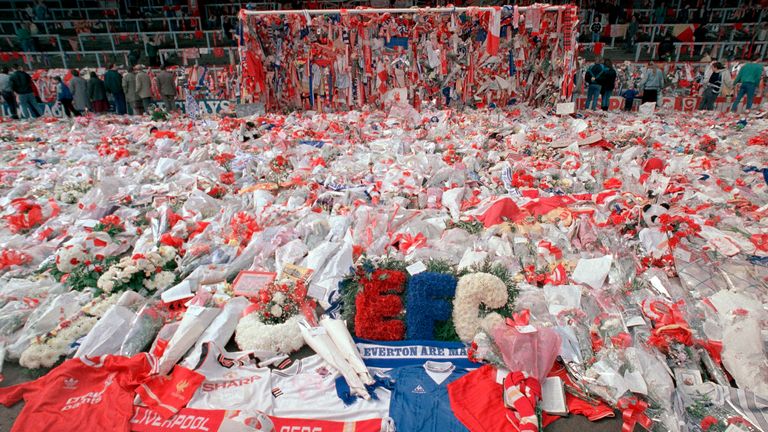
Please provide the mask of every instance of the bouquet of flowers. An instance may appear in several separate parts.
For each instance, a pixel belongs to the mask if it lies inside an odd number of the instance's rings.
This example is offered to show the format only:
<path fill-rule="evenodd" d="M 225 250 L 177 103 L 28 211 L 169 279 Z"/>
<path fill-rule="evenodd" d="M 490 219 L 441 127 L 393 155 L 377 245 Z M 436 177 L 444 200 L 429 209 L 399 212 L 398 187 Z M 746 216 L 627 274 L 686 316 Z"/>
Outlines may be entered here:
<path fill-rule="evenodd" d="M 135 291 L 147 290 L 151 292 L 162 290 L 172 285 L 176 280 L 176 276 L 173 271 L 176 267 L 175 259 L 178 255 L 175 248 L 168 246 L 160 246 L 159 250 L 150 252 L 146 255 L 140 254 L 124 257 L 110 267 L 99 278 L 97 282 L 98 289 L 108 293 L 131 289 Z"/>
<path fill-rule="evenodd" d="M 226 242 L 233 245 L 239 245 L 240 249 L 244 248 L 249 242 L 254 233 L 261 230 L 257 222 L 256 217 L 246 212 L 242 211 L 234 214 L 230 221 L 229 233 L 226 238 Z"/>
<path fill-rule="evenodd" d="M 92 184 L 90 180 L 79 181 L 73 180 L 67 180 L 57 185 L 54 189 L 54 198 L 58 201 L 69 204 L 73 204 L 78 202 L 82 196 L 92 188 Z"/>
<path fill-rule="evenodd" d="M 118 215 L 109 215 L 100 219 L 98 224 L 94 226 L 93 230 L 99 232 L 106 232 L 110 237 L 114 237 L 117 235 L 126 231 L 125 225 Z"/>
<path fill-rule="evenodd" d="M 693 221 L 693 219 L 687 216 L 679 215 L 663 214 L 659 216 L 660 230 L 667 233 L 670 237 L 668 243 L 671 249 L 674 249 L 680 242 L 684 238 L 691 236 L 696 236 L 701 231 L 701 227 Z"/>
<path fill-rule="evenodd" d="M 130 154 L 127 148 L 128 140 L 124 137 L 117 136 L 113 137 L 102 137 L 101 141 L 97 146 L 97 151 L 100 156 L 105 157 L 112 156 L 116 160 L 129 157 Z"/>
<path fill-rule="evenodd" d="M 29 347 L 24 350 L 19 360 L 20 365 L 29 368 L 51 367 L 63 356 L 67 355 L 71 343 L 89 332 L 107 310 L 118 301 L 119 297 L 116 293 L 110 296 L 103 295 L 96 298 L 74 315 L 60 322 L 55 329 L 42 336 L 35 338 Z"/>
<path fill-rule="evenodd" d="M 235 339 L 239 347 L 244 350 L 268 350 L 286 354 L 298 350 L 305 343 L 298 324 L 304 316 L 312 315 L 316 305 L 314 300 L 306 299 L 307 290 L 303 282 L 299 280 L 283 280 L 268 286 L 261 290 L 255 300 L 245 311 L 237 326 Z"/>
<path fill-rule="evenodd" d="M 51 218 L 56 216 L 61 212 L 55 201 L 51 199 L 46 203 L 41 204 L 37 200 L 25 198 L 16 198 L 11 201 L 10 205 L 14 212 L 3 217 L 12 233 L 25 233 L 41 225 Z"/>

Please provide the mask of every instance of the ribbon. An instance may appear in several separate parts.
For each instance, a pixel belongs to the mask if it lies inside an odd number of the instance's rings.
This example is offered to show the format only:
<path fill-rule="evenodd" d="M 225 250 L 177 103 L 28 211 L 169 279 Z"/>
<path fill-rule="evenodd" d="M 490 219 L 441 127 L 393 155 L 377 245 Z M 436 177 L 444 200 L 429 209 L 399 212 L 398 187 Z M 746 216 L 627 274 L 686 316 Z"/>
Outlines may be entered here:
<path fill-rule="evenodd" d="M 396 235 L 394 240 L 392 244 L 398 243 L 398 249 L 402 252 L 406 254 L 412 250 L 418 248 L 424 247 L 427 241 L 426 237 L 421 233 L 419 233 L 415 236 L 408 234 L 404 234 L 400 233 Z"/>
<path fill-rule="evenodd" d="M 555 246 L 550 242 L 546 240 L 543 240 L 538 243 L 538 250 L 540 254 L 548 253 L 556 259 L 558 260 L 562 259 L 562 250 Z"/>
<path fill-rule="evenodd" d="M 622 424 L 622 432 L 632 432 L 636 424 L 638 423 L 646 429 L 650 430 L 652 423 L 651 419 L 645 414 L 645 412 L 648 406 L 647 402 L 638 399 L 638 397 L 631 397 L 623 398 L 618 401 L 617 407 L 622 411 L 623 426 Z"/>
<path fill-rule="evenodd" d="M 514 312 L 511 318 L 506 318 L 507 325 L 512 326 L 525 326 L 529 325 L 530 321 L 530 309 L 525 309 L 519 312 Z"/>

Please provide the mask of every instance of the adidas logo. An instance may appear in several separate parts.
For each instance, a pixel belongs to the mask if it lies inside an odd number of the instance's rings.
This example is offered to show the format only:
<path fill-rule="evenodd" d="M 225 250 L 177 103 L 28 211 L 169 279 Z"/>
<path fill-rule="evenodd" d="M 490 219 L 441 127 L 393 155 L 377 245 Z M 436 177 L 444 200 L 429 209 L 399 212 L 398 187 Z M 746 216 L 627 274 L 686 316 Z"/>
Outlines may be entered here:
<path fill-rule="evenodd" d="M 77 385 L 80 381 L 76 379 L 71 377 L 69 377 L 64 380 L 63 384 L 63 388 L 66 389 L 72 390 L 77 388 Z"/>
<path fill-rule="evenodd" d="M 413 393 L 421 394 L 426 393 L 425 389 L 419 384 L 412 390 L 412 394 Z"/>
<path fill-rule="evenodd" d="M 278 387 L 274 387 L 276 388 L 273 388 L 271 392 L 272 392 L 273 396 L 276 398 L 283 395 L 283 394 L 282 390 Z"/>

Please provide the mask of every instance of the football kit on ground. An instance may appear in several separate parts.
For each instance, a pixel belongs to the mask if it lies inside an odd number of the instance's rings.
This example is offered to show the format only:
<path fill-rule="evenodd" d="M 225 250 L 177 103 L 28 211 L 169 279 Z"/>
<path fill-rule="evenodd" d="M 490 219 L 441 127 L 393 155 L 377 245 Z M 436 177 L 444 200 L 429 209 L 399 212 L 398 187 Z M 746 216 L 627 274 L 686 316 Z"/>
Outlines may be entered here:
<path fill-rule="evenodd" d="M 464 369 L 460 369 L 449 362 L 435 362 L 429 361 L 421 365 L 407 366 L 391 370 L 390 375 L 395 381 L 389 412 L 394 422 L 397 431 L 442 432 L 468 432 L 467 428 L 457 419 L 452 410 L 448 394 L 448 385 L 468 372 Z"/>
<path fill-rule="evenodd" d="M 46 431 L 66 432 L 99 431 L 130 431 L 129 422 L 133 413 L 133 404 L 136 388 L 150 376 L 156 364 L 146 352 L 133 357 L 109 356 L 93 358 L 78 358 L 67 360 L 44 376 L 36 380 L 0 389 L 0 403 L 10 406 L 23 399 L 26 404 L 11 428 L 11 432 Z"/>
<path fill-rule="evenodd" d="M 213 343 L 209 342 L 203 345 L 200 359 L 194 370 L 205 377 L 203 382 L 187 405 L 188 408 L 235 410 L 254 412 L 258 411 L 267 413 L 271 412 L 273 399 L 271 391 L 270 376 L 270 368 L 259 367 L 249 352 L 228 352 Z"/>

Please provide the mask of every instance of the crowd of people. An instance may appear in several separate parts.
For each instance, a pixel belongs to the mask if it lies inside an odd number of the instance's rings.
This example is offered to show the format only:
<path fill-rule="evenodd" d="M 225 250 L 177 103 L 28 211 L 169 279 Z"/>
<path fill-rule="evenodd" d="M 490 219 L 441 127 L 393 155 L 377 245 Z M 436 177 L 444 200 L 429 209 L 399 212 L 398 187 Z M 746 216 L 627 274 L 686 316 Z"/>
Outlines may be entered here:
<path fill-rule="evenodd" d="M 152 96 L 152 83 L 147 68 L 142 65 L 136 65 L 123 74 L 119 70 L 116 64 L 111 64 L 102 79 L 94 70 L 87 73 L 75 69 L 71 70 L 69 78 L 55 77 L 56 87 L 56 100 L 62 107 L 67 117 L 79 116 L 86 112 L 103 113 L 109 111 L 112 104 L 116 114 L 142 115 L 149 112 Z M 44 111 L 41 107 L 42 102 L 35 82 L 22 66 L 17 65 L 10 67 L 4 67 L 0 74 L 0 92 L 12 119 L 19 119 L 19 113 L 31 119 L 40 117 Z M 154 77 L 166 112 L 175 112 L 176 87 L 175 75 L 162 65 Z"/>
<path fill-rule="evenodd" d="M 756 94 L 764 75 L 765 70 L 763 65 L 759 63 L 747 63 L 742 66 L 734 78 L 720 61 L 711 61 L 705 71 L 701 84 L 699 110 L 714 111 L 717 98 L 724 94 L 724 89 L 728 90 L 727 94 L 735 94 L 730 111 L 737 112 L 741 103 L 745 99 L 745 109 L 751 111 Z M 597 58 L 594 63 L 586 69 L 584 80 L 584 89 L 586 93 L 585 109 L 596 111 L 598 99 L 601 101 L 601 108 L 605 111 L 609 109 L 609 103 L 615 89 L 617 74 L 610 59 Z M 666 79 L 664 74 L 657 63 L 651 61 L 646 68 L 638 85 L 633 85 L 622 92 L 621 97 L 625 99 L 624 110 L 629 111 L 633 109 L 635 99 L 639 96 L 642 103 L 659 103 L 662 90 L 667 86 Z"/>

